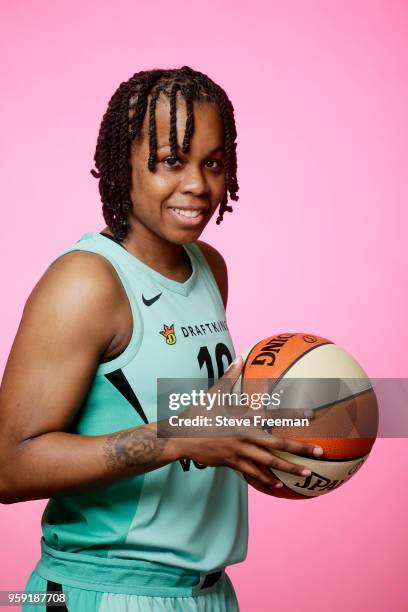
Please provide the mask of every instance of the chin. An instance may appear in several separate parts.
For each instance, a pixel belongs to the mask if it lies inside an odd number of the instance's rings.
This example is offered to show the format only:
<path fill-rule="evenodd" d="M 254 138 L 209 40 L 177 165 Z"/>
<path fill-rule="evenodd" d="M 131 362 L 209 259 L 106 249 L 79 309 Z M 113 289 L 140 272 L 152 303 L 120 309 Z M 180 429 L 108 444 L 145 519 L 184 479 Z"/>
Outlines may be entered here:
<path fill-rule="evenodd" d="M 160 235 L 170 242 L 177 244 L 185 244 L 194 242 L 199 239 L 208 223 L 205 223 L 205 225 L 201 225 L 195 228 L 170 228 L 166 225 Z"/>
<path fill-rule="evenodd" d="M 168 233 L 165 235 L 165 239 L 172 243 L 181 245 L 186 244 L 192 243 L 199 239 L 203 231 L 201 228 L 200 230 L 190 231 L 186 231 L 174 233 L 170 235 Z"/>

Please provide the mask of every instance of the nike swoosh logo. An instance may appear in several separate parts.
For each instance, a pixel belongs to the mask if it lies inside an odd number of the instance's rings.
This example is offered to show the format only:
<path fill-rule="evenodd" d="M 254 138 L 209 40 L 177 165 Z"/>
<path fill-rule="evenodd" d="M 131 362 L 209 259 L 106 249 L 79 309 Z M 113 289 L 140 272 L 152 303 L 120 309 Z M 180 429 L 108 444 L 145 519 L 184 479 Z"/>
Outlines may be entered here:
<path fill-rule="evenodd" d="M 146 306 L 150 306 L 161 297 L 162 293 L 159 293 L 159 294 L 150 299 L 146 299 L 142 293 L 142 298 L 143 302 Z"/>

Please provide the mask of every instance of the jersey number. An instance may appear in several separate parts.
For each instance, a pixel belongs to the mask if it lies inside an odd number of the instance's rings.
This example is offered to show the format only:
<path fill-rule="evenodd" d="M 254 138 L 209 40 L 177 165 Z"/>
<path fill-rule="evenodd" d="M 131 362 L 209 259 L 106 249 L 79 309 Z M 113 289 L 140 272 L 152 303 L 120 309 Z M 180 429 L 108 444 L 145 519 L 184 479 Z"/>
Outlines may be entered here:
<path fill-rule="evenodd" d="M 214 368 L 211 356 L 207 346 L 202 346 L 199 351 L 197 358 L 201 370 L 205 364 L 207 368 L 208 380 L 209 386 L 214 383 Z M 222 343 L 218 343 L 215 348 L 215 356 L 218 373 L 218 378 L 221 378 L 225 371 L 223 358 L 226 357 L 228 367 L 232 360 L 231 354 L 227 346 Z"/>
<path fill-rule="evenodd" d="M 202 346 L 197 356 L 198 362 L 201 370 L 204 365 L 207 367 L 208 383 L 209 388 L 214 382 L 214 368 L 211 356 L 207 346 Z M 215 356 L 218 374 L 218 378 L 221 378 L 225 371 L 223 358 L 226 357 L 227 367 L 232 361 L 232 356 L 227 346 L 222 343 L 218 343 L 215 348 Z M 179 460 L 183 471 L 190 471 L 191 459 L 187 458 Z M 208 467 L 193 460 L 193 465 L 198 469 L 204 469 Z"/>

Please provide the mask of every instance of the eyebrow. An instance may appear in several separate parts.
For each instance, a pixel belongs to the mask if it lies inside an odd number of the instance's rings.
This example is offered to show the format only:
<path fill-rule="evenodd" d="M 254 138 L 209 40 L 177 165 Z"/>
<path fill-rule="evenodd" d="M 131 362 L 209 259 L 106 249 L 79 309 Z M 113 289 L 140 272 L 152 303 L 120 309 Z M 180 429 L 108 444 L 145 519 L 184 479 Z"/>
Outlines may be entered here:
<path fill-rule="evenodd" d="M 210 155 L 214 154 L 218 152 L 224 152 L 225 154 L 225 150 L 224 146 L 221 145 L 209 151 L 208 155 Z M 170 145 L 168 144 L 164 144 L 157 148 L 157 151 L 164 148 L 170 148 Z M 177 143 L 177 148 L 180 152 L 181 150 L 181 149 Z"/>

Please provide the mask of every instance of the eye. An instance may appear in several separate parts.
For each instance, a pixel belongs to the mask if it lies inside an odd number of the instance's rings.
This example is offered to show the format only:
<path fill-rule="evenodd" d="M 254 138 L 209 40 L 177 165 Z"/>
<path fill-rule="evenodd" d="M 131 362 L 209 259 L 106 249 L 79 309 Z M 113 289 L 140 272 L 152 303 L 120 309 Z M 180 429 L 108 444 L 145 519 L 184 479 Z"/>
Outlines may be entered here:
<path fill-rule="evenodd" d="M 211 163 L 215 164 L 217 165 L 209 166 L 207 166 L 214 170 L 218 170 L 222 168 L 222 163 L 220 160 L 216 159 L 211 159 L 206 161 L 206 164 Z"/>
<path fill-rule="evenodd" d="M 179 158 L 176 155 L 175 157 L 169 156 L 162 160 L 165 166 L 167 166 L 171 168 L 177 167 L 176 164 L 176 162 L 180 162 Z"/>

